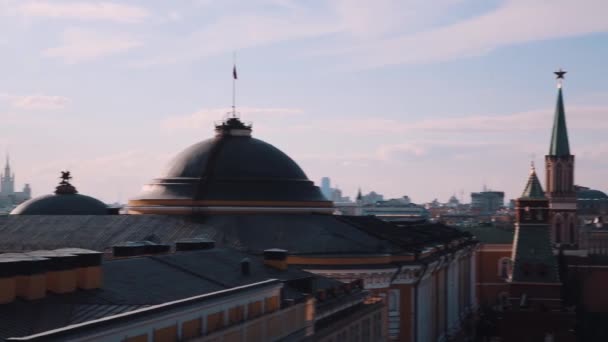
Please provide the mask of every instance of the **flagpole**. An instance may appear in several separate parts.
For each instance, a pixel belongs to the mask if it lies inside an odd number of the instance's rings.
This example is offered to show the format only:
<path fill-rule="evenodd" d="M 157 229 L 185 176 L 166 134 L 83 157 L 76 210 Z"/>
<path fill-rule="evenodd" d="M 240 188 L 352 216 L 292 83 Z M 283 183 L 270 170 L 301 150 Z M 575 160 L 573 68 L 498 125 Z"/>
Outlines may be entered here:
<path fill-rule="evenodd" d="M 236 117 L 236 100 L 235 102 L 236 94 L 236 78 L 234 73 L 236 69 L 236 52 L 234 52 L 233 55 L 233 90 L 232 109 L 232 114 L 235 119 Z"/>

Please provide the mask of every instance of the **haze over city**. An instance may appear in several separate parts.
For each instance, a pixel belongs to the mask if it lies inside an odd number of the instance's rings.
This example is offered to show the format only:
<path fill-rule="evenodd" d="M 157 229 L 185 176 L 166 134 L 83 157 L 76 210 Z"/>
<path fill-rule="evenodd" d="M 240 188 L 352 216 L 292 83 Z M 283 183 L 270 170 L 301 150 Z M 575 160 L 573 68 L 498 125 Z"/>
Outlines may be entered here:
<path fill-rule="evenodd" d="M 606 191 L 608 108 L 605 61 L 608 57 L 607 1 L 461 1 L 373 1 L 314 1 L 264 0 L 246 1 L 129 1 L 113 2 L 0 0 L 0 146 L 9 153 L 19 187 L 30 182 L 35 196 L 53 191 L 59 170 L 71 169 L 78 190 L 108 202 L 125 201 L 139 192 L 139 187 L 160 174 L 164 164 L 181 149 L 213 134 L 213 123 L 222 119 L 231 106 L 233 53 L 237 51 L 237 109 L 244 121 L 253 121 L 254 136 L 274 145 L 296 160 L 312 181 L 328 175 L 347 195 L 354 196 L 358 187 L 396 197 L 408 194 L 416 203 L 481 190 L 483 186 L 506 192 L 507 199 L 519 196 L 532 158 L 540 165 L 547 152 L 556 94 L 553 71 L 561 66 L 569 71 L 564 86 L 571 150 L 577 155 L 576 183 Z"/>

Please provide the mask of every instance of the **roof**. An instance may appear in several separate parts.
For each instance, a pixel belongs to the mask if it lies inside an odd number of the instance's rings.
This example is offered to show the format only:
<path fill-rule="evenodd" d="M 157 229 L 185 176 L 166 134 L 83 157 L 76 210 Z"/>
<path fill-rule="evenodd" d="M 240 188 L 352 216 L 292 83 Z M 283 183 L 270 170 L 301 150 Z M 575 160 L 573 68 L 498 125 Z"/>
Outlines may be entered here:
<path fill-rule="evenodd" d="M 570 155 L 568 134 L 566 124 L 565 113 L 563 101 L 562 89 L 561 86 L 558 90 L 558 95 L 555 113 L 550 146 L 549 153 L 550 156 L 566 156 Z"/>
<path fill-rule="evenodd" d="M 525 188 L 520 198 L 531 199 L 545 199 L 544 192 L 536 174 L 534 166 L 532 166 L 528 180 Z"/>
<path fill-rule="evenodd" d="M 459 230 L 439 223 L 400 221 L 389 222 L 380 220 L 373 216 L 337 216 L 341 220 L 354 225 L 360 229 L 377 238 L 397 244 L 402 250 L 415 252 L 420 250 L 427 246 L 439 244 L 462 238 L 472 238 L 471 234 Z"/>
<path fill-rule="evenodd" d="M 512 244 L 514 235 L 514 229 L 503 228 L 491 226 L 475 226 L 473 227 L 459 227 L 460 230 L 466 231 L 472 234 L 477 239 L 482 243 L 489 244 Z"/>
<path fill-rule="evenodd" d="M 241 250 L 259 253 L 268 248 L 283 248 L 292 253 L 322 253 L 326 254 L 363 253 L 376 253 L 380 250 L 399 250 L 398 246 L 382 239 L 373 236 L 358 227 L 342 220 L 338 216 L 307 214 L 252 214 L 246 215 L 227 215 L 191 216 L 161 215 L 47 216 L 42 215 L 30 216 L 13 215 L 0 217 L 0 251 L 13 251 L 75 247 L 97 250 L 104 250 L 114 245 L 127 241 L 137 241 L 150 240 L 151 235 L 158 243 L 171 243 L 184 238 L 202 237 L 215 240 L 217 246 L 227 246 Z"/>
<path fill-rule="evenodd" d="M 544 283 L 559 282 L 559 277 L 557 259 L 553 254 L 551 243 L 550 228 L 546 225 L 527 225 L 524 227 L 520 227 L 517 232 L 515 252 L 512 278 L 513 282 L 540 282 Z"/>
<path fill-rule="evenodd" d="M 175 254 L 110 260 L 102 264 L 104 280 L 103 288 L 95 290 L 80 290 L 67 294 L 48 294 L 45 298 L 34 301 L 17 300 L 8 304 L 0 305 L 0 339 L 16 336 L 24 336 L 65 326 L 84 322 L 153 305 L 259 282 L 269 279 L 278 279 L 284 282 L 288 288 L 285 292 L 286 297 L 298 300 L 303 298 L 303 293 L 296 287 L 290 285 L 293 281 L 305 279 L 310 282 L 312 293 L 318 289 L 339 286 L 340 282 L 319 276 L 291 267 L 284 272 L 264 265 L 261 258 L 230 249 L 217 248 L 203 251 L 181 252 Z M 245 258 L 250 259 L 250 275 L 246 276 L 241 273 L 241 261 Z M 172 279 L 169 284 L 166 279 Z"/>
<path fill-rule="evenodd" d="M 319 189 L 305 174 L 295 161 L 274 146 L 251 136 L 251 127 L 245 126 L 238 118 L 232 118 L 217 127 L 218 134 L 214 137 L 195 144 L 182 151 L 169 163 L 163 176 L 146 185 L 141 194 L 132 201 L 158 200 L 237 201 L 328 202 Z"/>
<path fill-rule="evenodd" d="M 225 214 L 208 216 L 144 215 L 66 216 L 21 216 L 11 215 L 0 218 L 0 251 L 13 251 L 75 247 L 97 250 L 105 250 L 114 245 L 127 241 L 140 241 L 153 239 L 159 243 L 171 244 L 180 239 L 198 237 L 213 239 L 218 247 L 231 247 L 243 251 L 261 254 L 265 249 L 278 248 L 288 250 L 290 254 L 354 255 L 405 252 L 419 249 L 426 244 L 435 244 L 452 239 L 468 236 L 456 229 L 439 224 L 388 223 L 373 216 L 351 216 L 308 214 L 297 215 L 293 214 Z"/>
<path fill-rule="evenodd" d="M 108 207 L 102 202 L 92 197 L 74 193 L 69 194 L 52 194 L 40 196 L 29 200 L 16 207 L 11 213 L 11 215 L 108 215 Z"/>
<path fill-rule="evenodd" d="M 577 199 L 578 200 L 608 200 L 608 195 L 602 191 L 593 189 L 584 188 L 582 189 L 578 189 L 576 193 Z"/>

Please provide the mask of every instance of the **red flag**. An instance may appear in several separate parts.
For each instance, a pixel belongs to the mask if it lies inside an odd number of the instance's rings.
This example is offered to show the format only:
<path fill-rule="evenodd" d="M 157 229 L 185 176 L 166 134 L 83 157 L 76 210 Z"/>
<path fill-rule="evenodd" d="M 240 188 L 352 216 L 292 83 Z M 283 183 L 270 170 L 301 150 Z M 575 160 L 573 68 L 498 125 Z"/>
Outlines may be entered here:
<path fill-rule="evenodd" d="M 237 74 L 236 65 L 234 65 L 233 68 L 233 79 L 236 79 L 234 80 L 238 79 Z"/>

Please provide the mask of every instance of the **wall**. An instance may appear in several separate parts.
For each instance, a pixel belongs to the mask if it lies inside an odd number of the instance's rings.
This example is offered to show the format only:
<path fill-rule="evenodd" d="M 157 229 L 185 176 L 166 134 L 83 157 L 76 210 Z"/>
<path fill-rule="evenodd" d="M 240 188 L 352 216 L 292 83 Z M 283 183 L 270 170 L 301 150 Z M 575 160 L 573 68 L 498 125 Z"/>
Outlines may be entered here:
<path fill-rule="evenodd" d="M 476 261 L 477 265 L 476 269 L 477 295 L 477 300 L 480 306 L 484 307 L 494 305 L 498 303 L 498 298 L 501 293 L 508 292 L 508 284 L 501 276 L 499 269 L 499 263 L 502 258 L 510 258 L 512 253 L 512 244 L 482 244 L 476 254 Z"/>

